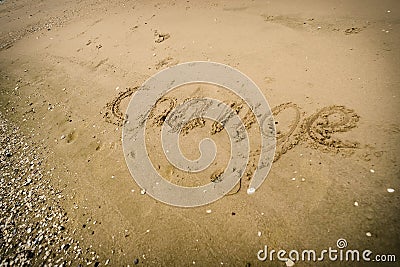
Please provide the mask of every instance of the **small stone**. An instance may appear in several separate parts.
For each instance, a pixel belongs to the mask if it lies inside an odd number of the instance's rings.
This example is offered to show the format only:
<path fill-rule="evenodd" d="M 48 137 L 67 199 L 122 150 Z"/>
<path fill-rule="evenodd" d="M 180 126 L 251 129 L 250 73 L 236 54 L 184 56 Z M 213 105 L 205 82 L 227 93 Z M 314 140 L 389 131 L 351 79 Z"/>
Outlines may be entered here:
<path fill-rule="evenodd" d="M 213 210 L 210 209 L 206 210 L 206 213 L 210 214 L 212 211 Z"/>
<path fill-rule="evenodd" d="M 375 170 L 371 169 L 370 170 L 371 173 L 375 173 Z"/>
<path fill-rule="evenodd" d="M 142 195 L 146 194 L 146 190 L 144 189 L 143 188 L 140 192 L 141 196 Z"/>
<path fill-rule="evenodd" d="M 359 204 L 356 200 L 354 203 L 354 206 L 358 207 L 359 205 Z"/>
<path fill-rule="evenodd" d="M 285 263 L 287 267 L 291 267 L 295 265 L 295 264 L 291 259 L 287 259 Z"/>
<path fill-rule="evenodd" d="M 254 194 L 255 192 L 255 188 L 248 188 L 247 193 L 247 194 L 251 195 L 249 194 Z"/>
<path fill-rule="evenodd" d="M 301 181 L 304 182 L 305 180 L 305 178 L 302 178 Z"/>
<path fill-rule="evenodd" d="M 258 237 L 261 237 L 262 234 L 261 231 L 258 231 L 258 235 L 257 233 Z"/>
<path fill-rule="evenodd" d="M 395 192 L 395 189 L 391 188 L 389 188 L 388 187 L 387 192 L 391 193 Z"/>
<path fill-rule="evenodd" d="M 295 181 L 297 179 L 294 177 L 290 180 Z"/>
<path fill-rule="evenodd" d="M 134 260 L 134 264 L 137 265 L 139 263 L 139 259 L 137 258 Z"/>
<path fill-rule="evenodd" d="M 373 236 L 372 235 L 370 232 L 366 232 L 366 236 L 369 237 Z"/>
<path fill-rule="evenodd" d="M 60 139 L 62 140 L 65 139 L 66 136 L 65 135 L 61 135 Z"/>
<path fill-rule="evenodd" d="M 30 178 L 27 178 L 26 182 L 22 185 L 26 186 L 29 185 L 32 181 Z"/>

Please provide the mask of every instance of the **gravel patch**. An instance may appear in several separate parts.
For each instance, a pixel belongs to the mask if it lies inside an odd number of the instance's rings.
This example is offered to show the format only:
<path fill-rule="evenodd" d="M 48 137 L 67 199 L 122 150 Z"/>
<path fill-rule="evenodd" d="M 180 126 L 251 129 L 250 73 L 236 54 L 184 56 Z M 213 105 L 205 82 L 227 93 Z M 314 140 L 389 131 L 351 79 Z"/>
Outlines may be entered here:
<path fill-rule="evenodd" d="M 67 214 L 60 204 L 63 198 L 63 193 L 51 185 L 52 171 L 44 171 L 44 160 L 40 157 L 44 150 L 41 144 L 37 144 L 22 134 L 20 129 L 5 118 L 0 111 L 0 138 L 1 142 L 0 157 L 0 208 L 1 212 L 0 219 L 0 266 L 85 266 L 89 265 L 96 266 L 100 265 L 99 256 L 90 249 L 82 249 L 78 241 L 74 237 L 75 232 L 68 229 L 68 218 Z"/>

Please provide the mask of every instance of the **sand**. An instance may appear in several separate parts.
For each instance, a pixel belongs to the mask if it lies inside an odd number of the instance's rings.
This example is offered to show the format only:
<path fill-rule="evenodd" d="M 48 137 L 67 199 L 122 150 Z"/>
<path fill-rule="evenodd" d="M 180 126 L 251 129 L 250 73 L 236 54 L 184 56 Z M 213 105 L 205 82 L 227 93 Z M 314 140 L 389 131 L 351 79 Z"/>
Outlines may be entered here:
<path fill-rule="evenodd" d="M 67 250 L 71 255 L 57 263 L 122 266 L 132 265 L 157 266 L 285 266 L 284 262 L 259 261 L 256 254 L 263 248 L 293 250 L 337 248 L 337 239 L 345 238 L 348 249 L 371 250 L 375 254 L 400 255 L 399 204 L 400 102 L 399 1 L 393 1 L 172 1 L 48 1 L 6 1 L 0 1 L 0 112 L 9 122 L 17 126 L 28 142 L 40 150 L 44 179 L 61 194 L 56 207 L 67 214 L 63 223 L 68 237 L 78 241 L 85 254 L 74 260 L 75 250 Z M 169 109 L 193 98 L 213 96 L 230 105 L 245 122 L 251 141 L 250 161 L 239 184 L 228 195 L 209 205 L 193 208 L 179 208 L 162 203 L 141 191 L 125 164 L 121 140 L 126 108 L 138 87 L 160 70 L 188 61 L 211 61 L 226 64 L 243 72 L 258 85 L 272 109 L 276 123 L 277 149 L 271 171 L 262 186 L 252 196 L 245 193 L 260 153 L 257 149 L 257 127 L 242 100 L 220 88 L 198 85 L 171 92 L 159 100 L 146 126 L 149 156 L 163 178 L 179 185 L 194 186 L 218 181 L 229 159 L 229 140 L 223 128 L 207 119 L 192 121 L 182 132 L 181 148 L 188 158 L 198 158 L 197 142 L 206 137 L 214 138 L 218 148 L 216 162 L 208 169 L 195 174 L 180 171 L 166 160 L 160 144 L 160 128 Z M 32 229 L 9 240 L 2 235 L 0 263 L 5 265 L 18 256 L 16 250 L 6 250 L 5 243 L 15 247 L 39 236 L 39 230 Z M 48 246 L 52 253 L 47 258 L 36 247 L 26 260 L 36 265 L 51 259 L 52 264 L 61 257 L 57 246 Z M 2 190 L 12 187 L 5 172 L 11 157 L 3 156 L 1 166 Z M 365 262 L 351 263 L 325 259 L 322 266 L 367 266 Z M 11 211 L 6 210 L 1 216 L 2 233 Z M 309 266 L 310 262 L 295 261 L 295 266 Z M 17 222 L 12 229 L 26 229 Z M 1 151 L 6 153 L 6 140 Z"/>

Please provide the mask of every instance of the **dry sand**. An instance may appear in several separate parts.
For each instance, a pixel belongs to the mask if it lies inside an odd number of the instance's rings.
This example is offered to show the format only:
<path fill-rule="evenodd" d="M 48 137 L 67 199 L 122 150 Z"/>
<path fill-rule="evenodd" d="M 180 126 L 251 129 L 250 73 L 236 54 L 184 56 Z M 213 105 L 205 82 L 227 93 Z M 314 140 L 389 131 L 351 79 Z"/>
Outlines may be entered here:
<path fill-rule="evenodd" d="M 349 249 L 370 250 L 377 254 L 394 254 L 400 258 L 399 214 L 400 98 L 400 2 L 396 1 L 158 1 L 20 1 L 0 1 L 0 110 L 12 125 L 18 125 L 26 140 L 39 151 L 44 177 L 62 197 L 57 198 L 56 212 L 64 213 L 65 240 L 45 245 L 51 252 L 47 259 L 34 243 L 24 260 L 37 266 L 49 259 L 53 262 L 76 265 L 80 262 L 91 265 L 134 266 L 286 266 L 283 262 L 260 262 L 256 253 L 265 246 L 276 250 L 336 248 L 336 240 L 346 238 Z M 196 60 L 220 62 L 235 67 L 250 77 L 262 90 L 275 114 L 278 143 L 275 161 L 268 177 L 256 194 L 249 196 L 245 193 L 258 155 L 254 147 L 251 161 L 239 186 L 228 196 L 206 206 L 195 208 L 178 208 L 160 203 L 146 194 L 141 194 L 125 163 L 121 141 L 121 123 L 129 100 L 135 88 L 160 70 L 176 64 Z M 217 179 L 229 158 L 225 131 L 217 132 L 211 121 L 198 121 L 188 126 L 182 138 L 183 153 L 195 159 L 199 153 L 192 145 L 212 132 L 219 149 L 217 161 L 210 169 L 195 175 L 180 172 L 166 161 L 159 144 L 160 115 L 172 103 L 199 96 L 214 95 L 237 108 L 241 100 L 217 88 L 200 86 L 172 92 L 156 108 L 147 128 L 149 138 L 155 141 L 148 144 L 149 156 L 165 178 L 182 185 L 199 185 Z M 10 225 L 11 208 L 2 208 L 1 222 L 0 265 L 5 265 L 19 257 L 18 249 L 43 233 L 34 216 L 27 216 L 25 224 L 17 219 Z M 1 157 L 2 201 L 17 201 L 4 192 L 12 189 L 12 178 L 28 179 L 17 174 L 5 175 L 12 158 L 5 154 Z M 333 262 L 326 260 L 321 263 L 295 262 L 295 266 L 367 266 L 366 263 Z M 58 247 L 68 242 L 68 236 L 77 241 L 84 252 L 74 260 L 78 248 Z M 2 138 L 2 153 L 7 153 L 8 138 Z M 244 107 L 237 110 L 243 119 L 247 113 Z M 396 263 L 375 263 L 376 266 L 396 266 Z M 250 133 L 255 129 L 247 117 Z M 24 235 L 29 224 L 34 226 Z M 13 207 L 9 202 L 1 207 Z"/>

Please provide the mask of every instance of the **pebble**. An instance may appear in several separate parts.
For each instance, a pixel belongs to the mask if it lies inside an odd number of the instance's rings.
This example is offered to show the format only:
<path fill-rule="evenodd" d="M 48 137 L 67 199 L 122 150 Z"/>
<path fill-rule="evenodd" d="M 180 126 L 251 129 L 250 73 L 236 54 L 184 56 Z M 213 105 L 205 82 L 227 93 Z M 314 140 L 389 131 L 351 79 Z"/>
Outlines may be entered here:
<path fill-rule="evenodd" d="M 248 188 L 247 190 L 247 194 L 250 194 L 248 195 L 253 194 L 255 193 L 255 188 Z"/>
<path fill-rule="evenodd" d="M 392 193 L 396 191 L 392 188 L 389 188 L 388 187 L 387 192 Z"/>
<path fill-rule="evenodd" d="M 295 265 L 295 264 L 291 259 L 287 259 L 285 263 L 287 267 L 291 267 Z"/>
<path fill-rule="evenodd" d="M 206 210 L 206 213 L 210 214 L 212 211 L 213 210 L 210 209 Z"/>
<path fill-rule="evenodd" d="M 375 170 L 371 169 L 370 170 L 371 173 L 375 173 Z"/>
<path fill-rule="evenodd" d="M 261 231 L 258 231 L 257 235 L 259 236 L 257 237 L 261 237 L 262 234 Z"/>
<path fill-rule="evenodd" d="M 144 189 L 143 188 L 140 192 L 141 196 L 142 195 L 146 194 L 146 190 Z"/>
<path fill-rule="evenodd" d="M 369 232 L 366 232 L 366 236 L 371 237 L 373 235 Z"/>
<path fill-rule="evenodd" d="M 359 204 L 356 200 L 354 203 L 354 206 L 358 207 L 359 205 Z"/>

